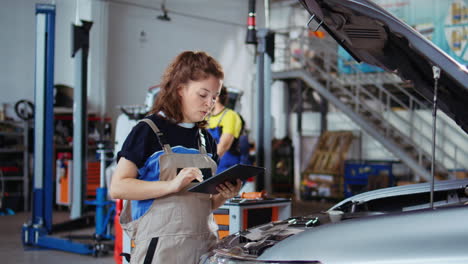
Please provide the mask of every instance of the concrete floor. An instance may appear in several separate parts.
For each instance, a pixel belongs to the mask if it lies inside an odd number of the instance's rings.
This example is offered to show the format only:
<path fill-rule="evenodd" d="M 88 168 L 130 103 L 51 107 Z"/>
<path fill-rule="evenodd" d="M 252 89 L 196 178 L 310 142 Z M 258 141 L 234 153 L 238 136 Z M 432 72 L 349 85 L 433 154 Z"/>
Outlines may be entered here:
<path fill-rule="evenodd" d="M 91 256 L 87 256 L 71 253 L 53 250 L 26 248 L 23 247 L 21 239 L 21 231 L 22 225 L 30 219 L 30 213 L 19 212 L 17 214 L 9 216 L 0 216 L 0 263 L 11 264 L 44 263 L 53 264 L 57 263 L 64 264 L 74 264 L 95 263 L 106 264 L 115 263 L 112 256 L 105 256 L 97 258 Z M 56 214 L 64 214 L 60 212 Z"/>
<path fill-rule="evenodd" d="M 0 216 L 0 263 L 11 264 L 43 263 L 52 264 L 70 264 L 95 263 L 106 264 L 115 263 L 112 255 L 96 257 L 88 256 L 53 250 L 28 248 L 24 248 L 21 241 L 21 228 L 24 222 L 30 220 L 30 213 L 19 212 L 15 215 L 9 216 Z M 328 209 L 333 204 L 322 201 L 302 201 L 302 202 L 292 202 L 292 216 L 304 215 Z M 63 218 L 64 212 L 55 212 L 53 217 L 54 223 L 56 218 Z M 87 232 L 92 233 L 92 228 Z"/>

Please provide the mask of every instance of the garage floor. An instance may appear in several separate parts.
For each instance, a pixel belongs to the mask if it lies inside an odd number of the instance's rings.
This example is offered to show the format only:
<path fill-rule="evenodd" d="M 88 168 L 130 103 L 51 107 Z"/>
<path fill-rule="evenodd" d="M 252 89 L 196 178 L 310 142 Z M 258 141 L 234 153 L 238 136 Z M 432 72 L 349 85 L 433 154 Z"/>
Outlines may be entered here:
<path fill-rule="evenodd" d="M 0 216 L 0 262 L 8 264 L 22 264 L 37 263 L 60 264 L 74 264 L 95 263 L 106 264 L 115 263 L 112 256 L 102 256 L 97 258 L 90 256 L 86 256 L 65 252 L 52 250 L 23 248 L 21 240 L 21 228 L 24 222 L 30 220 L 30 213 L 20 212 L 12 216 Z M 328 209 L 332 204 L 326 202 L 312 201 L 303 201 L 301 202 L 293 202 L 292 207 L 292 215 L 304 215 Z M 63 212 L 58 212 L 54 214 L 54 220 L 63 216 Z M 92 233 L 92 228 L 89 232 Z"/>
<path fill-rule="evenodd" d="M 15 264 L 44 263 L 53 264 L 73 264 L 96 263 L 106 264 L 115 263 L 112 256 L 108 256 L 96 258 L 90 256 L 86 256 L 65 252 L 52 250 L 38 249 L 31 249 L 23 248 L 21 237 L 21 230 L 23 223 L 27 222 L 31 217 L 30 213 L 26 213 L 20 212 L 15 215 L 9 216 L 0 216 L 0 263 Z M 57 214 L 61 215 L 63 213 L 59 212 Z M 54 213 L 54 220 L 56 215 Z M 93 233 L 91 229 L 90 234 Z"/>

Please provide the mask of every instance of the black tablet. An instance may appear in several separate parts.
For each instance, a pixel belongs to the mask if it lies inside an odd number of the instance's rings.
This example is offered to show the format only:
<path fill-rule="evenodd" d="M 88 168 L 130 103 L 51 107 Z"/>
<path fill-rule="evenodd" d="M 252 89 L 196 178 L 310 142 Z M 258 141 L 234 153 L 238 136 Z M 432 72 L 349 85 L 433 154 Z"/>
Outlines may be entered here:
<path fill-rule="evenodd" d="M 237 178 L 243 181 L 248 179 L 248 178 L 256 176 L 265 172 L 265 168 L 261 167 L 254 166 L 241 164 L 237 164 L 233 166 L 218 174 L 203 181 L 196 185 L 189 188 L 188 191 L 195 192 L 205 193 L 210 194 L 217 194 L 216 186 L 225 182 L 228 181 L 235 185 Z"/>

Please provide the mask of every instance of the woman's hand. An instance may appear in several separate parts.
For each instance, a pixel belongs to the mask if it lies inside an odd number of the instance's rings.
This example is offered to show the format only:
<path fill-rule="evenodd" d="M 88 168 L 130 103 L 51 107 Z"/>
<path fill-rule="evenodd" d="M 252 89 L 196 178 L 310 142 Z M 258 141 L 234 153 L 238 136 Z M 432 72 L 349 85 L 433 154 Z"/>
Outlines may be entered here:
<path fill-rule="evenodd" d="M 227 199 L 230 199 L 235 197 L 239 192 L 241 188 L 242 184 L 242 183 L 238 178 L 237 181 L 236 185 L 231 184 L 230 182 L 226 182 L 217 186 L 216 189 L 219 193 L 215 195 L 213 195 L 212 200 L 212 210 L 214 210 L 218 208 L 225 203 Z"/>
<path fill-rule="evenodd" d="M 185 168 L 180 171 L 176 177 L 169 182 L 170 184 L 170 189 L 174 192 L 178 192 L 180 191 L 189 184 L 196 178 L 199 182 L 203 182 L 203 177 L 202 173 L 200 169 L 195 167 L 188 167 L 190 168 Z"/>
<path fill-rule="evenodd" d="M 237 179 L 237 181 L 236 185 L 234 185 L 230 182 L 227 181 L 223 184 L 218 185 L 216 188 L 216 189 L 223 198 L 227 200 L 228 199 L 235 198 L 233 197 L 237 196 L 241 188 L 242 184 L 241 180 Z"/>

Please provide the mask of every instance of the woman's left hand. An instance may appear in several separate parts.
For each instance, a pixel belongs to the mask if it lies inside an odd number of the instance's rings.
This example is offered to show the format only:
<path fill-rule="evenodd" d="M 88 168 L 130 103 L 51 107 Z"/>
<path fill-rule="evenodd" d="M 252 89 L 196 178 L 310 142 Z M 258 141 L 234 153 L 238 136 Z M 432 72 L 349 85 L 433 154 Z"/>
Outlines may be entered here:
<path fill-rule="evenodd" d="M 241 180 L 237 179 L 237 181 L 236 185 L 234 185 L 230 182 L 227 181 L 223 184 L 218 185 L 216 188 L 216 189 L 219 193 L 224 199 L 229 199 L 233 198 L 238 195 L 239 192 L 241 188 L 242 184 Z"/>

